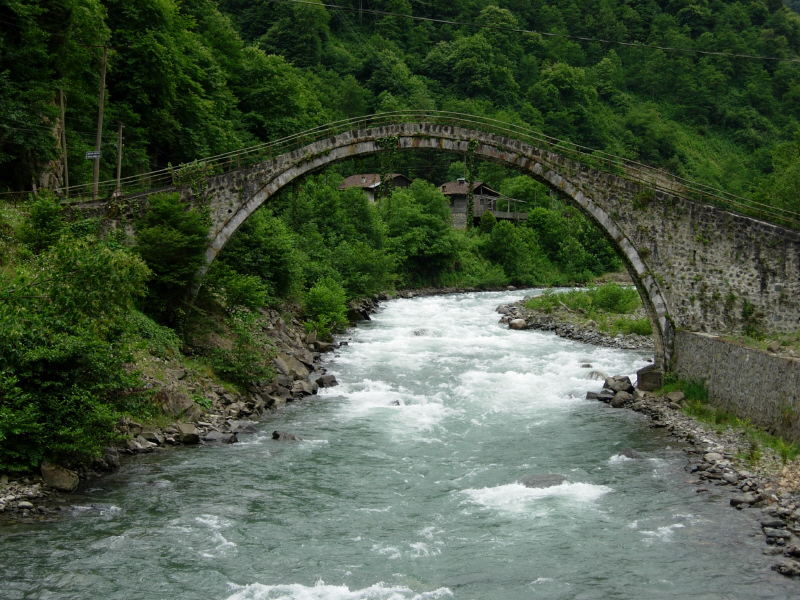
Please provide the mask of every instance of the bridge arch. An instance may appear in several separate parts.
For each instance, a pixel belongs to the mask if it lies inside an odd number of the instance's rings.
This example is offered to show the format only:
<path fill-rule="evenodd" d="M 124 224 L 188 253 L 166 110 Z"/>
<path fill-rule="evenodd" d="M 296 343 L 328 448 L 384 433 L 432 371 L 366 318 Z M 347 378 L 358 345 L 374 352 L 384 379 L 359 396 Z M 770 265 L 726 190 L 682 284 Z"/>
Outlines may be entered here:
<path fill-rule="evenodd" d="M 352 130 L 314 141 L 302 147 L 247 168 L 239 169 L 209 179 L 204 195 L 209 198 L 213 226 L 203 274 L 240 226 L 272 196 L 295 180 L 341 161 L 382 153 L 389 143 L 400 151 L 424 149 L 461 154 L 473 151 L 475 156 L 510 167 L 558 191 L 566 197 L 600 228 L 617 249 L 641 296 L 654 333 L 656 365 L 664 371 L 668 367 L 672 352 L 673 326 L 669 315 L 667 299 L 658 281 L 645 264 L 634 240 L 619 223 L 620 197 L 643 192 L 644 186 L 607 172 L 591 168 L 559 152 L 498 134 L 456 125 L 444 125 L 424 121 L 393 124 Z"/>

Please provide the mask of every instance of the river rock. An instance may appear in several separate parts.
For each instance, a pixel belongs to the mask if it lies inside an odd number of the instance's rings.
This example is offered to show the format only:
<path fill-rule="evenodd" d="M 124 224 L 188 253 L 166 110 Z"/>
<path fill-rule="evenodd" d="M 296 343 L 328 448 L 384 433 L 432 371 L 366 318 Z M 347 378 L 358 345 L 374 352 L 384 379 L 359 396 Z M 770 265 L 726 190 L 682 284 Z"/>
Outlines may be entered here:
<path fill-rule="evenodd" d="M 26 501 L 22 501 L 17 504 L 17 508 L 21 510 L 30 510 L 34 508 L 34 505 L 31 503 Z"/>
<path fill-rule="evenodd" d="M 333 375 L 328 374 L 320 377 L 315 380 L 316 384 L 321 388 L 333 387 L 338 385 L 338 381 L 336 379 Z"/>
<path fill-rule="evenodd" d="M 152 427 L 144 427 L 141 432 L 140 436 L 146 440 L 146 441 L 154 443 L 158 445 L 163 445 L 165 440 L 164 436 L 159 431 Z"/>
<path fill-rule="evenodd" d="M 301 441 L 301 438 L 298 437 L 286 432 L 274 431 L 271 437 L 275 440 L 284 441 Z"/>
<path fill-rule="evenodd" d="M 178 422 L 175 426 L 178 431 L 180 441 L 184 444 L 197 444 L 200 442 L 199 431 L 194 424 L 188 423 Z"/>
<path fill-rule="evenodd" d="M 662 386 L 663 373 L 654 365 L 649 365 L 637 371 L 637 387 L 643 391 L 654 391 L 658 389 Z"/>
<path fill-rule="evenodd" d="M 165 413 L 171 416 L 180 416 L 186 411 L 192 407 L 193 403 L 192 399 L 186 394 L 182 392 L 173 391 L 169 392 L 161 392 L 166 396 L 163 400 L 162 407 Z"/>
<path fill-rule="evenodd" d="M 604 387 L 612 390 L 615 392 L 622 392 L 631 393 L 635 390 L 628 376 L 614 376 L 605 380 Z"/>
<path fill-rule="evenodd" d="M 725 472 L 727 473 L 723 473 L 722 478 L 724 480 L 730 484 L 734 484 L 738 482 L 739 481 L 739 477 L 736 473 L 730 472 Z"/>
<path fill-rule="evenodd" d="M 685 399 L 685 394 L 681 391 L 674 391 L 670 392 L 666 395 L 666 399 L 670 402 L 677 404 L 681 404 Z"/>
<path fill-rule="evenodd" d="M 722 454 L 714 452 L 706 453 L 703 457 L 705 461 L 711 463 L 715 463 L 724 460 L 724 456 Z"/>
<path fill-rule="evenodd" d="M 307 378 L 310 372 L 306 366 L 301 363 L 298 359 L 285 353 L 281 353 L 274 359 L 274 363 L 277 369 L 283 374 L 293 378 L 294 379 L 303 379 Z"/>
<path fill-rule="evenodd" d="M 259 430 L 256 422 L 247 420 L 240 420 L 236 421 L 230 422 L 229 427 L 230 431 L 234 433 L 238 433 L 253 434 L 258 433 Z"/>
<path fill-rule="evenodd" d="M 796 577 L 800 576 L 800 563 L 792 561 L 787 561 L 778 563 L 772 566 L 772 570 L 789 577 Z"/>
<path fill-rule="evenodd" d="M 509 328 L 516 330 L 523 330 L 527 328 L 527 324 L 525 320 L 520 318 L 516 318 L 509 322 Z"/>
<path fill-rule="evenodd" d="M 41 473 L 45 484 L 52 488 L 67 492 L 73 492 L 77 489 L 79 482 L 78 476 L 75 472 L 60 466 L 45 462 L 43 462 L 40 468 Z"/>
<path fill-rule="evenodd" d="M 786 529 L 781 529 L 764 527 L 763 529 L 765 536 L 780 539 L 791 539 L 792 534 Z"/>
<path fill-rule="evenodd" d="M 202 437 L 203 441 L 211 443 L 221 442 L 224 436 L 221 432 L 215 430 L 211 430 Z"/>
<path fill-rule="evenodd" d="M 618 391 L 613 397 L 610 402 L 610 405 L 614 408 L 620 408 L 624 406 L 628 403 L 632 402 L 633 396 L 629 393 L 625 391 Z"/>
<path fill-rule="evenodd" d="M 520 478 L 517 482 L 529 488 L 546 488 L 559 485 L 567 481 L 563 475 L 555 474 L 528 474 Z"/>
<path fill-rule="evenodd" d="M 632 459 L 642 459 L 643 455 L 637 451 L 631 448 L 626 448 L 619 453 L 619 455 Z"/>
<path fill-rule="evenodd" d="M 743 494 L 739 494 L 735 495 L 730 498 L 730 505 L 735 506 L 750 505 L 755 503 L 758 499 L 754 494 L 748 493 Z"/>

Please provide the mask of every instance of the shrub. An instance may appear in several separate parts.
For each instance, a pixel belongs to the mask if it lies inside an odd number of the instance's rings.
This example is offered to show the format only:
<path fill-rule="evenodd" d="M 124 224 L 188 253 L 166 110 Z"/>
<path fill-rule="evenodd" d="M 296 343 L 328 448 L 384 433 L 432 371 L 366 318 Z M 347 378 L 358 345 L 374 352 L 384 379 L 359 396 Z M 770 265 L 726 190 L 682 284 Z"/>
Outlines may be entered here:
<path fill-rule="evenodd" d="M 239 385 L 245 385 L 255 380 L 272 378 L 274 371 L 271 366 L 271 361 L 276 353 L 264 350 L 272 344 L 259 328 L 254 314 L 247 311 L 238 311 L 229 318 L 229 326 L 234 337 L 233 348 L 229 350 L 217 348 L 212 351 L 212 368 L 222 378 Z"/>
<path fill-rule="evenodd" d="M 64 222 L 62 214 L 62 208 L 57 199 L 52 193 L 42 192 L 30 208 L 30 217 L 22 226 L 19 232 L 19 239 L 37 253 L 41 252 L 49 248 L 57 242 L 64 227 Z"/>
<path fill-rule="evenodd" d="M 134 310 L 128 315 L 128 322 L 131 327 L 132 333 L 145 342 L 149 353 L 160 358 L 168 359 L 179 355 L 181 342 L 176 333 L 170 328 L 160 325 L 147 316 L 138 311 Z"/>
<path fill-rule="evenodd" d="M 307 292 L 304 304 L 305 312 L 310 324 L 317 330 L 318 336 L 325 338 L 330 338 L 332 332 L 347 325 L 348 321 L 346 315 L 346 294 L 341 285 L 331 277 L 326 277 L 321 279 Z"/>
<path fill-rule="evenodd" d="M 148 403 L 147 395 L 134 391 L 138 379 L 123 367 L 131 359 L 124 349 L 123 339 L 127 328 L 127 317 L 136 298 L 144 293 L 149 270 L 138 257 L 125 251 L 109 249 L 89 238 L 77 240 L 64 237 L 50 250 L 41 254 L 35 265 L 21 268 L 16 278 L 0 281 L 0 439 L 0 470 L 21 471 L 37 467 L 42 459 L 69 462 L 97 455 L 113 433 L 112 426 L 120 412 L 136 410 Z"/>
<path fill-rule="evenodd" d="M 492 210 L 485 210 L 482 215 L 480 221 L 479 228 L 480 234 L 490 234 L 497 223 L 497 221 L 493 214 Z"/>
<path fill-rule="evenodd" d="M 232 312 L 241 307 L 255 309 L 266 305 L 269 300 L 269 290 L 260 277 L 252 275 L 242 275 L 226 264 L 216 261 L 210 270 L 206 282 L 207 287 L 217 296 L 221 298 L 228 311 Z"/>
<path fill-rule="evenodd" d="M 190 284 L 198 271 L 205 263 L 205 252 L 209 227 L 202 215 L 180 200 L 179 194 L 157 194 L 150 199 L 149 209 L 144 218 L 137 223 L 137 243 L 135 250 L 144 260 L 154 274 L 149 283 L 146 305 L 147 311 L 163 323 L 170 325 L 175 324 L 182 313 L 182 306 Z"/>

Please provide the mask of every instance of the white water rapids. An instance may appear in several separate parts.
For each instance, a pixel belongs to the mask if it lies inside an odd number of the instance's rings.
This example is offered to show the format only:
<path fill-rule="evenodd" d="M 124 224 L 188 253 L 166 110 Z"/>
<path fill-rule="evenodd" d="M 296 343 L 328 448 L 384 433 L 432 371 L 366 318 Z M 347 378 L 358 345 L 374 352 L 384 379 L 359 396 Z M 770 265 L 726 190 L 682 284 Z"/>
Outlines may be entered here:
<path fill-rule="evenodd" d="M 665 433 L 648 429 L 644 417 L 583 398 L 602 383 L 585 377 L 593 368 L 609 374 L 632 374 L 646 363 L 644 353 L 592 347 L 536 331 L 511 331 L 499 324 L 495 306 L 521 298 L 523 291 L 431 297 L 386 302 L 374 319 L 349 333 L 350 344 L 328 357 L 326 365 L 341 383 L 263 420 L 262 432 L 231 446 L 188 448 L 140 457 L 75 498 L 74 508 L 60 523 L 7 526 L 0 530 L 0 598 L 105 599 L 352 600 L 589 598 L 797 598 L 798 585 L 771 572 L 752 518 L 698 493 L 686 481 L 683 453 Z M 522 475 L 560 473 L 567 482 L 547 489 L 530 489 L 516 483 Z M 270 433 L 277 428 L 303 437 L 298 443 L 272 441 Z M 616 453 L 629 446 L 645 455 L 641 460 L 620 459 Z"/>

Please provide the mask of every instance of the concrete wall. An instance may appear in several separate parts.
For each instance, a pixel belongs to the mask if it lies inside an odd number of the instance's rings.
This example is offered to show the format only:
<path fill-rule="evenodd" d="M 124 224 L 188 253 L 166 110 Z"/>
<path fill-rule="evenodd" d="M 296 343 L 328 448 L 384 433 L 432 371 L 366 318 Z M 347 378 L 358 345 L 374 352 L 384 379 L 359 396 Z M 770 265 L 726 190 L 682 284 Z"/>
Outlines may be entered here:
<path fill-rule="evenodd" d="M 725 341 L 711 335 L 680 330 L 676 332 L 672 368 L 680 378 L 705 380 L 709 393 L 709 402 L 715 407 L 727 410 L 772 433 L 800 443 L 800 359 L 780 357 L 760 350 L 749 348 Z"/>

